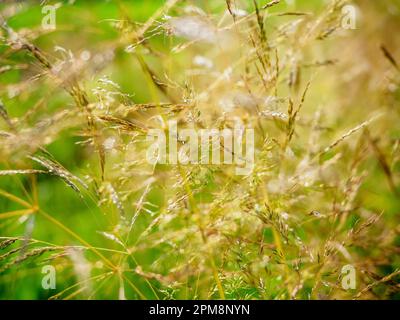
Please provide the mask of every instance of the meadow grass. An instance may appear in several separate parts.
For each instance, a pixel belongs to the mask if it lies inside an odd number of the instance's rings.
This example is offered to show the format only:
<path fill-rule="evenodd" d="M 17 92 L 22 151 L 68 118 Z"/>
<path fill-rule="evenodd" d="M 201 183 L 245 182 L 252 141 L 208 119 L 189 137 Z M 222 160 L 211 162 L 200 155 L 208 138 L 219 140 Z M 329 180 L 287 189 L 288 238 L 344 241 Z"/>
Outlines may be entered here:
<path fill-rule="evenodd" d="M 0 6 L 0 299 L 398 299 L 400 290 L 399 163 L 400 39 L 400 4 L 394 0 L 370 1 L 277 1 L 245 0 L 87 1 L 60 1 L 54 31 L 42 28 L 42 7 L 53 1 L 5 1 Z M 255 162 L 252 174 L 236 176 L 234 164 L 150 164 L 145 160 L 149 145 L 145 138 L 151 129 L 168 130 L 167 122 L 173 120 L 182 128 L 207 129 L 233 128 L 237 121 L 255 130 Z M 56 289 L 42 288 L 42 267 L 50 265 L 56 269 Z M 348 4 L 357 7 L 356 29 L 345 29 L 343 8 Z M 342 267 L 350 265 L 356 270 L 356 288 L 344 289 Z"/>

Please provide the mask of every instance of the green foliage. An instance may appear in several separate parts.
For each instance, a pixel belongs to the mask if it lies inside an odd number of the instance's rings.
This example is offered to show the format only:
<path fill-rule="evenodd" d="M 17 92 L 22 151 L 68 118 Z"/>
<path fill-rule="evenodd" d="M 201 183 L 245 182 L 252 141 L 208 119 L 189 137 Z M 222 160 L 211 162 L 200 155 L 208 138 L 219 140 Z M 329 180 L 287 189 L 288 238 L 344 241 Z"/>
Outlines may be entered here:
<path fill-rule="evenodd" d="M 346 30 L 341 26 L 345 1 L 226 1 L 215 0 L 205 1 L 79 1 L 63 1 L 56 12 L 56 30 L 44 30 L 42 8 L 38 1 L 10 1 L 0 4 L 1 39 L 0 56 L 0 299 L 398 299 L 400 278 L 399 167 L 400 37 L 400 5 L 394 0 L 353 2 L 358 6 L 357 30 Z M 248 176 L 236 176 L 233 165 L 150 165 L 146 160 L 148 130 L 166 128 L 167 120 L 177 120 L 182 128 L 231 128 L 237 119 L 256 131 L 255 169 Z M 346 291 L 342 286 L 342 266 L 353 265 L 357 273 L 357 288 Z M 56 289 L 42 288 L 42 266 L 56 267 Z"/>

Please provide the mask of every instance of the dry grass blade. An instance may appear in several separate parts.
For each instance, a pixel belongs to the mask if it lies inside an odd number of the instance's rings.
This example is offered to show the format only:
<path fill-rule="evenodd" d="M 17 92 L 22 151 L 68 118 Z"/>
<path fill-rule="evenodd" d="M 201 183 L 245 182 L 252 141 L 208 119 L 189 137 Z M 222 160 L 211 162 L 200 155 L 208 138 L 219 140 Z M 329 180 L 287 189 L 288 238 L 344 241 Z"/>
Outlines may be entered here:
<path fill-rule="evenodd" d="M 358 299 L 359 298 L 366 293 L 376 286 L 383 283 L 387 282 L 400 275 L 400 270 L 396 270 L 390 274 L 370 284 L 363 289 L 357 294 L 355 295 L 354 299 Z"/>
<path fill-rule="evenodd" d="M 64 250 L 64 248 L 62 247 L 43 247 L 41 248 L 37 248 L 29 251 L 10 262 L 3 265 L 0 269 L 0 273 L 1 273 L 12 267 L 17 265 L 23 262 L 28 259 L 32 258 L 37 257 L 47 252 L 55 251 L 60 250 Z M 2 260 L 4 256 L 4 255 L 0 257 L 0 260 Z"/>
<path fill-rule="evenodd" d="M 88 190 L 88 186 L 79 178 L 73 175 L 69 172 L 63 167 L 59 164 L 52 161 L 41 156 L 30 156 L 29 158 L 45 167 L 48 171 L 49 173 L 59 177 L 70 187 L 79 194 L 81 195 L 81 193 L 80 189 L 74 181 L 78 182 L 81 185 Z"/>
<path fill-rule="evenodd" d="M 389 51 L 384 45 L 380 45 L 382 46 L 380 47 L 384 55 L 389 62 L 399 71 L 400 71 L 400 68 L 397 62 L 393 56 Z"/>
<path fill-rule="evenodd" d="M 0 176 L 11 175 L 15 175 L 20 174 L 24 175 L 35 174 L 44 174 L 48 173 L 48 171 L 40 170 L 29 169 L 25 169 L 23 170 L 0 170 Z"/>
<path fill-rule="evenodd" d="M 353 128 L 343 135 L 338 139 L 332 143 L 327 147 L 321 151 L 320 155 L 324 154 L 328 152 L 334 148 L 339 144 L 358 131 L 366 127 L 375 121 L 380 117 L 383 115 L 381 114 L 380 114 L 373 117 L 369 120 L 368 120 Z"/>
<path fill-rule="evenodd" d="M 267 9 L 276 5 L 280 3 L 282 1 L 280 0 L 274 0 L 267 3 L 267 4 L 262 7 L 262 9 Z"/>
<path fill-rule="evenodd" d="M 7 239 L 1 242 L 0 243 L 0 250 L 2 250 L 6 248 L 14 243 L 19 239 L 17 238 L 9 238 L 11 239 Z"/>

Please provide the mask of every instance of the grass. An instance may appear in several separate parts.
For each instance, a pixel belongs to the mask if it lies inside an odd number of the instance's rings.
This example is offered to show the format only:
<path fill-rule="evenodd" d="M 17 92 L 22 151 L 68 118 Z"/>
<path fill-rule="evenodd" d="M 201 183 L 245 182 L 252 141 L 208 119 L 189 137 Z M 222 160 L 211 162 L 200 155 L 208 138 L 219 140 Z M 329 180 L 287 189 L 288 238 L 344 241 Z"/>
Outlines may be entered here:
<path fill-rule="evenodd" d="M 56 30 L 41 29 L 41 7 L 36 1 L 8 1 L 0 5 L 1 38 L 0 64 L 0 299 L 396 299 L 400 298 L 399 159 L 400 44 L 398 40 L 400 7 L 396 1 L 293 1 L 180 1 L 97 1 L 93 3 L 78 0 L 64 3 L 58 9 Z M 237 176 L 233 165 L 150 165 L 146 160 L 148 130 L 165 129 L 169 120 L 177 120 L 180 128 L 232 128 L 238 119 L 245 125 L 255 129 L 255 166 L 251 175 Z M 357 5 L 357 29 L 342 29 L 344 5 Z M 56 289 L 42 288 L 42 268 L 48 264 L 56 268 Z M 344 289 L 342 267 L 352 265 L 356 272 L 356 289 Z"/>

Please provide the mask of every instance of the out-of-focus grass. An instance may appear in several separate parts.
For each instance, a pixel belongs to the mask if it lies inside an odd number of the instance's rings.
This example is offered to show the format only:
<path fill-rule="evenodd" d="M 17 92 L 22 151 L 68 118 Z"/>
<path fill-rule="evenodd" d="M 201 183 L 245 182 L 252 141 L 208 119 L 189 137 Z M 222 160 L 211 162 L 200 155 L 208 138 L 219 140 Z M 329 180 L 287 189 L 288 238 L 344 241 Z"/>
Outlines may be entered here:
<path fill-rule="evenodd" d="M 171 229 L 155 226 L 156 232 L 166 234 L 158 239 L 161 243 L 134 253 L 120 267 L 128 270 L 125 279 L 114 270 L 116 276 L 93 280 L 90 293 L 83 291 L 71 296 L 64 294 L 62 298 L 83 298 L 116 299 L 124 281 L 124 296 L 131 298 L 219 298 L 215 277 L 210 276 L 213 263 L 217 263 L 220 280 L 228 298 L 291 298 L 291 292 L 299 285 L 297 298 L 351 297 L 358 292 L 344 293 L 332 283 L 343 263 L 339 258 L 332 260 L 333 265 L 324 275 L 322 271 L 324 250 L 334 224 L 316 221 L 311 228 L 308 224 L 311 208 L 327 215 L 335 211 L 336 201 L 345 203 L 347 195 L 338 193 L 354 182 L 350 177 L 361 175 L 362 170 L 368 170 L 345 223 L 344 230 L 348 231 L 368 218 L 369 213 L 384 214 L 382 226 L 366 236 L 367 241 L 376 236 L 390 242 L 381 251 L 358 246 L 354 250 L 367 261 L 371 258 L 375 274 L 359 275 L 365 285 L 396 271 L 400 264 L 398 256 L 399 232 L 398 228 L 400 204 L 398 195 L 388 188 L 386 176 L 372 151 L 356 172 L 351 172 L 358 144 L 368 149 L 364 136 L 359 135 L 340 150 L 342 157 L 322 188 L 316 183 L 294 191 L 307 200 L 292 204 L 290 194 L 269 198 L 278 212 L 293 209 L 295 234 L 307 245 L 294 248 L 286 243 L 288 257 L 282 257 L 276 245 L 275 228 L 265 227 L 261 232 L 264 244 L 270 252 L 263 257 L 257 243 L 234 241 L 252 234 L 250 218 L 242 223 L 239 218 L 229 218 L 229 223 L 238 222 L 235 231 L 224 231 L 223 218 L 208 230 L 210 237 L 221 228 L 221 237 L 235 244 L 231 251 L 227 250 L 212 263 L 206 255 L 216 249 L 213 243 L 200 245 L 188 231 L 187 239 L 204 250 L 204 261 L 196 257 L 189 261 L 184 249 L 166 239 L 175 233 L 179 239 L 179 230 L 197 224 L 196 218 L 179 218 Z M 386 22 L 384 17 L 390 6 L 399 9 L 394 1 L 381 1 L 387 4 L 374 14 L 380 5 L 360 5 L 365 19 L 376 18 L 376 28 L 365 20 L 354 34 L 309 44 L 300 49 L 296 43 L 286 43 L 282 50 L 301 50 L 300 64 L 335 58 L 344 63 L 326 69 L 303 68 L 301 75 L 301 89 L 311 79 L 311 89 L 307 94 L 306 119 L 310 123 L 317 110 L 321 110 L 322 123 L 329 128 L 322 134 L 324 143 L 337 139 L 351 128 L 368 119 L 380 106 L 371 106 L 371 98 L 384 105 L 372 81 L 383 81 L 383 74 L 390 68 L 379 49 L 380 42 L 388 45 L 394 37 L 378 26 Z M 119 91 L 129 96 L 131 104 L 154 102 L 154 89 L 138 62 L 118 44 L 130 33 L 111 24 L 110 20 L 127 19 L 143 23 L 163 5 L 165 1 L 136 1 L 77 1 L 72 5 L 66 4 L 57 9 L 57 27 L 55 31 L 39 35 L 42 16 L 40 5 L 34 3 L 6 21 L 10 27 L 32 38 L 35 44 L 51 58 L 56 57 L 55 46 L 64 47 L 78 57 L 85 51 L 103 54 L 111 47 L 118 47 L 112 60 L 99 73 L 107 76 L 120 86 Z M 21 198 L 34 197 L 33 185 L 38 189 L 38 202 L 43 210 L 92 245 L 118 251 L 126 250 L 97 231 L 121 232 L 115 229 L 118 211 L 111 201 L 103 206 L 86 194 L 82 197 L 55 176 L 39 174 L 33 183 L 31 177 L 0 176 L 0 188 Z M 50 79 L 41 79 L 14 95 L 11 84 L 17 85 L 41 71 L 33 56 L 20 52 L 8 54 L 9 47 L 3 44 L 0 48 L 1 64 L 26 64 L 34 66 L 27 70 L 13 70 L 0 74 L 1 98 L 11 118 L 19 119 L 36 105 L 45 105 L 31 121 L 33 126 L 43 115 L 51 115 L 59 110 L 76 108 L 70 96 Z M 4 299 L 46 299 L 78 282 L 74 266 L 62 260 L 57 271 L 57 291 L 42 290 L 40 269 L 45 262 L 37 259 L 19 264 L 0 275 L 0 297 Z M 79 145 L 87 136 L 83 128 L 73 126 L 59 134 L 55 140 L 45 146 L 47 151 L 70 172 L 80 177 L 89 176 L 94 189 L 100 180 L 100 165 L 94 149 Z M 0 219 L 0 237 L 27 236 L 61 246 L 82 245 L 79 240 L 41 215 L 37 214 L 16 219 Z M 159 76 L 167 72 L 182 81 L 193 54 L 190 50 L 169 56 L 169 50 L 183 40 L 160 35 L 149 40 L 149 44 L 158 54 L 148 54 L 146 61 Z M 141 234 L 161 215 L 165 214 L 172 186 L 161 177 L 161 182 L 146 195 L 146 201 L 154 205 L 153 215 L 140 214 L 129 242 L 132 248 Z M 394 143 L 399 142 L 399 128 L 394 122 L 399 116 L 399 94 L 393 98 L 393 117 L 386 115 L 371 131 L 375 140 L 380 132 L 385 132 L 383 151 L 389 158 Z M 215 199 L 215 195 L 226 181 L 217 175 L 200 176 L 207 187 L 194 196 L 200 211 Z M 296 5 L 283 4 L 271 8 L 270 13 L 291 12 L 310 12 L 317 17 L 326 7 L 323 1 L 296 1 Z M 296 280 L 296 269 L 309 262 L 287 262 L 309 249 L 317 261 L 305 271 L 305 280 Z M 193 5 L 199 5 L 213 18 L 225 10 L 225 1 L 188 1 Z M 296 129 L 297 145 L 290 151 L 303 156 L 310 128 L 309 123 Z M 380 288 L 368 297 L 398 298 L 398 276 L 386 287 Z M 91 250 L 85 250 L 85 257 L 92 265 L 91 276 L 95 277 L 104 272 L 104 262 Z M 285 22 L 289 23 L 293 17 L 266 18 L 267 35 L 271 34 Z M 92 102 L 96 98 L 90 91 L 98 86 L 98 75 L 94 72 L 82 80 Z M 133 215 L 143 190 L 133 191 L 133 199 L 127 194 L 126 207 L 128 217 Z M 357 54 L 363 60 L 353 72 L 355 78 L 346 83 L 341 76 L 353 61 L 357 62 Z M 26 161 L 17 157 L 4 158 L 0 155 L 1 169 L 23 165 Z M 266 204 L 250 182 L 244 189 L 260 207 Z M 22 207 L 2 197 L 0 201 L 0 213 L 16 210 Z M 282 78 L 279 89 L 281 96 L 301 96 L 300 90 L 293 94 Z M 115 161 L 106 161 L 106 173 L 119 172 L 117 160 L 128 161 L 123 156 Z M 327 292 L 315 293 L 316 282 L 327 276 Z M 265 283 L 252 273 L 261 274 L 262 262 L 273 259 L 271 268 L 265 266 Z M 134 172 L 125 184 L 141 185 L 144 179 Z M 252 216 L 251 203 L 243 203 L 240 214 Z M 288 172 L 294 171 L 299 162 L 291 159 L 286 163 Z M 116 263 L 125 259 L 126 252 L 119 258 L 105 252 L 106 257 Z M 399 164 L 395 160 L 391 173 L 398 182 Z M 221 67 L 233 60 L 233 53 L 220 60 Z M 138 265 L 148 269 L 148 274 L 144 276 L 135 270 Z M 372 272 L 359 258 L 357 268 Z M 154 268 L 166 278 L 161 280 L 151 274 Z M 340 245 L 346 241 L 342 229 L 337 241 Z M 250 13 L 255 9 L 249 0 L 244 6 Z M 207 45 L 196 49 L 199 53 L 211 51 Z M 394 43 L 390 49 L 399 58 L 399 49 Z M 182 273 L 196 271 L 183 282 Z M 377 72 L 379 77 L 366 79 L 369 72 Z M 277 177 L 272 175 L 262 182 L 264 186 Z M 138 49 L 139 54 L 146 55 L 146 47 Z M 265 125 L 272 133 L 278 130 L 273 126 Z M 11 4 L 1 4 L 0 10 L 4 10 Z M 162 94 L 156 94 L 160 100 L 167 100 Z M 323 156 L 333 158 L 337 151 Z M 378 59 L 377 66 L 367 65 Z M 173 8 L 172 15 L 182 12 Z M 293 52 L 280 52 L 282 57 Z M 400 30 L 398 25 L 393 27 L 393 32 Z M 145 117 L 139 113 L 136 117 L 140 120 Z M 130 137 L 124 137 L 126 147 Z M 30 235 L 29 225 L 34 226 Z M 253 267 L 253 261 L 261 262 Z M 378 66 L 386 63 L 385 69 Z M 227 209 L 227 215 L 234 213 Z M 376 49 L 365 48 L 370 45 Z"/>

